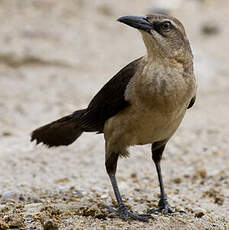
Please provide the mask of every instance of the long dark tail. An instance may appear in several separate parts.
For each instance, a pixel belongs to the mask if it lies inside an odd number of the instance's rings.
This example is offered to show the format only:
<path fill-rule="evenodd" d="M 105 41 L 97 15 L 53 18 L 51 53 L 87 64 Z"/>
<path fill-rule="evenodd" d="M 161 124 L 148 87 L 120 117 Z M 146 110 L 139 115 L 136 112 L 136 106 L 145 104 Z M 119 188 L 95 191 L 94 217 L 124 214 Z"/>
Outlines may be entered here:
<path fill-rule="evenodd" d="M 69 145 L 75 141 L 82 133 L 83 131 L 80 126 L 79 123 L 80 117 L 84 114 L 86 110 L 79 110 L 70 115 L 63 117 L 62 118 L 43 126 L 33 131 L 31 135 L 31 141 L 36 140 L 36 144 L 43 143 L 50 147 L 55 146 L 65 145 Z"/>

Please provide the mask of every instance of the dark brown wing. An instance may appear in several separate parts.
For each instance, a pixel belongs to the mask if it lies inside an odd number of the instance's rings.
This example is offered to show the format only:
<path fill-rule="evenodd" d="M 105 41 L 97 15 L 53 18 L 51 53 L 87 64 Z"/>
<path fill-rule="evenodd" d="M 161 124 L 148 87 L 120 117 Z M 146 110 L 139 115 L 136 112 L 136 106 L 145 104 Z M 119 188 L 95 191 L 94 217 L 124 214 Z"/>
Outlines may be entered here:
<path fill-rule="evenodd" d="M 142 58 L 139 58 L 129 64 L 121 70 L 110 80 L 106 83 L 103 87 L 95 96 L 91 101 L 85 113 L 81 119 L 80 124 L 84 131 L 89 131 L 87 132 L 94 131 L 103 132 L 103 129 L 105 121 L 116 114 L 123 109 L 129 105 L 128 101 L 125 100 L 125 91 L 128 84 L 131 78 L 133 77 Z"/>

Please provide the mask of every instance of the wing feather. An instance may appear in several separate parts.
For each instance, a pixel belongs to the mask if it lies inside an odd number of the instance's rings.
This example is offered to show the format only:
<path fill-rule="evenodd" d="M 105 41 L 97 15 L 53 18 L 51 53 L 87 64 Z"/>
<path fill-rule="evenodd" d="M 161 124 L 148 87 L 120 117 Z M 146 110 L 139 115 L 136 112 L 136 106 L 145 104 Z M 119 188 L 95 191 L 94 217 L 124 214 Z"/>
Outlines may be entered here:
<path fill-rule="evenodd" d="M 128 84 L 131 78 L 133 77 L 142 58 L 142 57 L 134 61 L 129 64 L 117 73 L 113 78 L 109 80 L 95 96 L 91 101 L 84 115 L 81 119 L 80 125 L 83 127 L 84 131 L 92 132 L 94 131 L 103 132 L 103 129 L 105 121 L 119 112 L 129 105 L 129 102 L 125 100 L 125 91 Z"/>

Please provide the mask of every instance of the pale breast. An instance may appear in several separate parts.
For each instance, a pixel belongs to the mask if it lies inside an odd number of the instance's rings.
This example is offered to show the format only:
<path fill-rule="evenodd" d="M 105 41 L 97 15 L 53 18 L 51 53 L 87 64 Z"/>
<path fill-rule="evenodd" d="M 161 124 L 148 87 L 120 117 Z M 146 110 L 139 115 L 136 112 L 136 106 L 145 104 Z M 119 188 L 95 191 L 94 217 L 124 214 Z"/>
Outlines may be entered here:
<path fill-rule="evenodd" d="M 132 80 L 128 86 L 126 93 L 126 100 L 130 101 L 138 106 L 146 108 L 147 107 L 153 107 L 154 110 L 160 111 L 163 113 L 171 113 L 184 107 L 190 102 L 191 98 L 195 95 L 196 87 L 196 83 L 195 79 L 193 75 L 184 75 L 183 69 L 182 67 L 178 68 L 170 67 L 164 68 L 164 66 L 157 66 L 158 67 L 152 66 L 145 66 L 141 74 L 137 74 Z"/>
<path fill-rule="evenodd" d="M 104 132 L 107 145 L 111 149 L 117 151 L 125 151 L 126 147 L 131 145 L 146 144 L 167 139 L 171 137 L 178 127 L 184 116 L 186 110 L 195 92 L 195 81 L 192 79 L 184 78 L 181 74 L 172 72 L 174 75 L 168 71 L 163 76 L 163 71 L 155 72 L 147 70 L 147 75 L 141 74 L 137 74 L 131 81 L 126 90 L 125 99 L 130 102 L 131 105 L 110 119 L 105 123 Z M 152 72 L 152 77 L 148 74 Z"/>
<path fill-rule="evenodd" d="M 132 139 L 132 144 L 136 144 L 143 143 L 141 144 L 151 143 L 154 141 L 159 141 L 170 137 L 178 127 L 184 116 L 186 110 L 191 100 L 195 93 L 195 78 L 192 76 L 184 77 L 181 69 L 174 70 L 173 68 L 169 69 L 160 68 L 149 70 L 149 67 L 146 66 L 142 73 L 136 76 L 128 87 L 126 94 L 126 98 L 130 100 L 132 105 L 129 112 L 127 112 L 131 117 L 128 122 L 128 126 L 132 130 L 129 132 L 137 134 Z"/>

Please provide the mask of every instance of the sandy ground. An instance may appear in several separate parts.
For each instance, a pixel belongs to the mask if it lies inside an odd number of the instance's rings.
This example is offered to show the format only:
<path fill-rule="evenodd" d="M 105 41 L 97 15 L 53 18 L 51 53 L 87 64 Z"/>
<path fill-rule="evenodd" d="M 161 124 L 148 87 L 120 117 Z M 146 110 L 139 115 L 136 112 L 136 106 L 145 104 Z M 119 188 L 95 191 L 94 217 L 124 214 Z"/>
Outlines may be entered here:
<path fill-rule="evenodd" d="M 195 70 L 199 83 L 198 97 L 195 106 L 187 114 L 180 128 L 167 146 L 162 163 L 164 178 L 170 204 L 176 209 L 183 209 L 187 214 L 177 214 L 168 216 L 154 215 L 148 223 L 133 221 L 123 221 L 113 215 L 109 214 L 102 208 L 103 204 L 113 204 L 114 198 L 104 165 L 104 141 L 102 135 L 85 134 L 71 146 L 48 149 L 44 146 L 36 146 L 29 141 L 29 134 L 34 128 L 85 106 L 102 85 L 122 67 L 137 57 L 144 55 L 145 50 L 139 33 L 115 21 L 121 15 L 143 15 L 149 12 L 154 5 L 154 1 L 138 0 L 127 1 L 117 0 L 113 3 L 103 0 L 72 0 L 66 1 L 44 0 L 35 1 L 27 0 L 1 0 L 0 5 L 0 217 L 0 229 L 155 229 L 229 229 L 229 125 L 229 93 L 228 14 L 229 2 L 225 0 L 213 1 L 183 1 L 171 12 L 183 22 L 191 42 L 195 58 Z M 131 148 L 131 158 L 120 160 L 117 175 L 121 192 L 124 196 L 126 203 L 138 212 L 145 212 L 151 207 L 155 207 L 158 201 L 159 191 L 157 177 L 150 153 L 150 146 Z"/>

